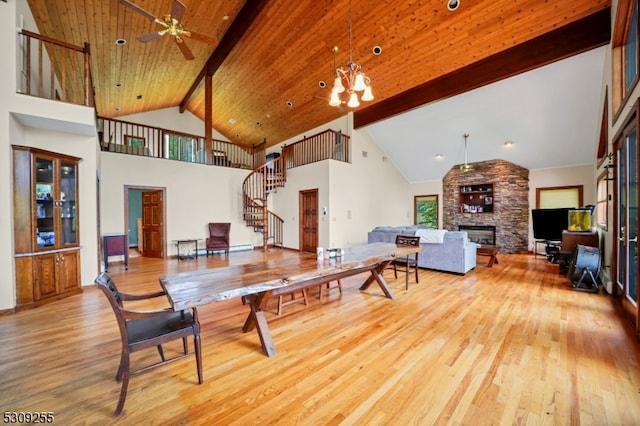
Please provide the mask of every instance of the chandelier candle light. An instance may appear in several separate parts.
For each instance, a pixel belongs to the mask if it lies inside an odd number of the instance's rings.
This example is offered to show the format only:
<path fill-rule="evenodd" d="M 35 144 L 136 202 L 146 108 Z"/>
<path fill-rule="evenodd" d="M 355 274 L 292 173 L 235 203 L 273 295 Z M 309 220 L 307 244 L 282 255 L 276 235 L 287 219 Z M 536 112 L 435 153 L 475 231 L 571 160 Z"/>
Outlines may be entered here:
<path fill-rule="evenodd" d="M 361 71 L 361 66 L 353 61 L 352 56 L 352 21 L 351 0 L 349 0 L 349 60 L 344 68 L 342 67 L 335 69 L 335 78 L 329 103 L 330 106 L 336 107 L 340 106 L 343 102 L 339 96 L 345 92 L 349 94 L 349 99 L 346 105 L 352 108 L 357 108 L 360 104 L 357 92 L 362 92 L 361 101 L 370 101 L 374 99 L 370 83 L 370 79 Z M 333 48 L 334 56 L 334 67 L 335 65 L 335 59 L 338 49 L 337 45 Z"/>

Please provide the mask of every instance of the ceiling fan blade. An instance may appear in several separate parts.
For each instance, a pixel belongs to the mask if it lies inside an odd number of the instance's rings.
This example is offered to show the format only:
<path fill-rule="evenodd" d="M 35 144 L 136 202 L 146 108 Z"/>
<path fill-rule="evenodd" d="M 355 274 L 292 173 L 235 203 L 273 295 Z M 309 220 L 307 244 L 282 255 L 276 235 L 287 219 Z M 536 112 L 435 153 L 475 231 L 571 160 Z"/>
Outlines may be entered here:
<path fill-rule="evenodd" d="M 138 37 L 137 40 L 141 42 L 145 42 L 145 43 L 159 38 L 167 32 L 164 30 L 162 31 L 154 32 Z"/>
<path fill-rule="evenodd" d="M 181 20 L 186 10 L 186 6 L 178 0 L 174 0 L 172 5 L 171 14 L 172 18 L 173 18 L 179 21 Z"/>
<path fill-rule="evenodd" d="M 177 37 L 175 39 L 177 44 L 185 58 L 188 60 L 192 60 L 195 58 L 191 50 L 190 49 L 183 40 Z"/>
<path fill-rule="evenodd" d="M 191 31 L 185 31 L 183 34 L 195 40 L 200 41 L 207 43 L 211 45 L 216 45 L 218 41 L 218 40 L 212 37 L 199 33 Z"/>
<path fill-rule="evenodd" d="M 138 6 L 134 4 L 127 0 L 120 0 L 120 3 L 126 6 L 140 14 L 154 21 L 158 19 L 157 17 Z"/>

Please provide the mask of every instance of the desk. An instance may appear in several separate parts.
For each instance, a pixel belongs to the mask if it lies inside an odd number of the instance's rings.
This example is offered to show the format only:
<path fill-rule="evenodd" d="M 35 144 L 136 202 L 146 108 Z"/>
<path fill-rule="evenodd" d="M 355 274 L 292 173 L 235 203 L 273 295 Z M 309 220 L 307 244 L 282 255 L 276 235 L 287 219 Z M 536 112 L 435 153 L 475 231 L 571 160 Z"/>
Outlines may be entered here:
<path fill-rule="evenodd" d="M 250 311 L 243 327 L 244 333 L 256 329 L 259 336 L 263 352 L 268 356 L 276 355 L 275 347 L 264 312 L 269 298 L 369 271 L 370 275 L 359 288 L 365 291 L 373 282 L 377 283 L 387 298 L 394 299 L 393 294 L 382 274 L 385 267 L 396 258 L 422 251 L 422 246 L 409 246 L 390 243 L 373 243 L 345 249 L 345 255 L 335 260 L 318 261 L 315 254 L 302 255 L 297 258 L 282 260 L 268 260 L 250 264 L 216 268 L 160 277 L 160 283 L 168 297 L 173 309 L 177 311 L 233 298 L 242 298 L 243 304 L 249 305 Z"/>
<path fill-rule="evenodd" d="M 127 234 L 113 233 L 103 234 L 103 246 L 104 266 L 104 270 L 107 271 L 108 263 L 108 256 L 124 255 L 125 269 L 128 269 L 128 241 Z"/>
<path fill-rule="evenodd" d="M 181 239 L 172 241 L 176 244 L 177 250 L 177 254 L 178 260 L 186 260 L 195 258 L 198 259 L 198 242 L 203 240 L 201 239 Z M 195 244 L 195 255 L 190 254 L 186 254 L 180 255 L 180 244 Z"/>

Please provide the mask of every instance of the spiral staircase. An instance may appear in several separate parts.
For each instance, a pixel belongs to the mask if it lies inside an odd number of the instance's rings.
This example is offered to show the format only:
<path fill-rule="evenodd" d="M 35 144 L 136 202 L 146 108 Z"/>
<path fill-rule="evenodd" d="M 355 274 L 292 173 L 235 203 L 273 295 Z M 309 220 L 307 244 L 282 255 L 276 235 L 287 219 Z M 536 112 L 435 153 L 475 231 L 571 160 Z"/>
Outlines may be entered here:
<path fill-rule="evenodd" d="M 268 195 L 273 192 L 276 192 L 278 187 L 284 187 L 286 180 L 286 170 L 283 157 L 278 157 L 255 169 L 246 177 L 243 183 L 243 218 L 248 226 L 253 227 L 255 232 L 261 232 L 263 236 L 263 240 L 262 249 L 266 252 L 270 246 L 282 247 L 283 221 L 278 215 L 268 209 L 267 203 Z"/>

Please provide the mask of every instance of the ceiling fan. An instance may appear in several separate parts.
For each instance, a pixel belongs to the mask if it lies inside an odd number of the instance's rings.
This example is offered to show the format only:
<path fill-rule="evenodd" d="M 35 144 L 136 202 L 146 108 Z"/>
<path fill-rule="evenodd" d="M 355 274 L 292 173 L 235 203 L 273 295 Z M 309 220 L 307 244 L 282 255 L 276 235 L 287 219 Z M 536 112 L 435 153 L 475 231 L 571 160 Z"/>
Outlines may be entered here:
<path fill-rule="evenodd" d="M 161 30 L 144 35 L 137 38 L 140 42 L 148 42 L 157 39 L 166 34 L 172 35 L 177 45 L 187 60 L 193 60 L 194 56 L 190 48 L 186 45 L 184 37 L 189 37 L 195 40 L 202 41 L 214 45 L 218 41 L 214 38 L 209 36 L 184 29 L 180 22 L 186 10 L 186 6 L 179 0 L 173 0 L 171 12 L 159 18 L 127 0 L 120 0 L 120 3 L 128 7 L 138 13 L 154 21 L 163 27 Z"/>

